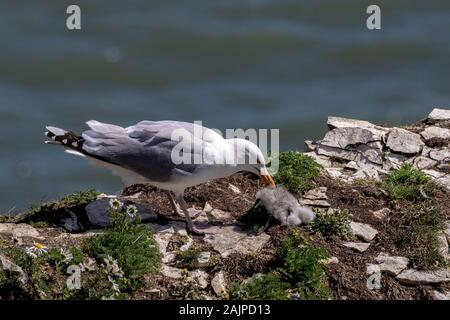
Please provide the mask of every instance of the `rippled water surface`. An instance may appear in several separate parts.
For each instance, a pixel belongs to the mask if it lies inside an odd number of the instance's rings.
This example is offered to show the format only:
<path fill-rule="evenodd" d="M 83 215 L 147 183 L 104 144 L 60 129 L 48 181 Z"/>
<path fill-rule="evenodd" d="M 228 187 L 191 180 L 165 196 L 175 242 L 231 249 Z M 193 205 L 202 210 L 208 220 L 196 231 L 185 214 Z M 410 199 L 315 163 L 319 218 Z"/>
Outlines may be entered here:
<path fill-rule="evenodd" d="M 0 2 L 0 212 L 19 211 L 31 203 L 53 198 L 76 190 L 96 188 L 104 192 L 115 192 L 121 188 L 121 182 L 106 171 L 90 167 L 81 159 L 64 154 L 61 150 L 43 144 L 44 125 L 50 124 L 80 132 L 85 128 L 84 122 L 93 119 L 127 126 L 143 119 L 202 120 L 205 125 L 217 128 L 280 128 L 281 149 L 303 149 L 303 140 L 318 138 L 326 132 L 326 116 L 333 115 L 360 118 L 383 124 L 403 124 L 423 118 L 433 106 L 449 106 L 450 54 L 450 1 L 426 1 L 412 0 L 378 1 L 382 9 L 382 31 L 368 31 L 365 26 L 365 9 L 372 1 L 346 0 L 285 1 L 281 0 L 172 1 L 75 1 L 82 8 L 82 31 L 72 32 L 65 29 L 66 7 L 74 1 L 22 1 Z"/>

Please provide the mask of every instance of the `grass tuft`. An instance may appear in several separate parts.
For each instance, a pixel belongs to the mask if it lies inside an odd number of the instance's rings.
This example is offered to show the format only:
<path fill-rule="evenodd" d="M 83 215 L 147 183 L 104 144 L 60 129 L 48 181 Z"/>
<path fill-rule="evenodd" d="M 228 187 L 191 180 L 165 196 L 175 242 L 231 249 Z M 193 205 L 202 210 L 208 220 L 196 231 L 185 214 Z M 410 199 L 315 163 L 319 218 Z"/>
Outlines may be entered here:
<path fill-rule="evenodd" d="M 334 236 L 337 236 L 342 239 L 348 239 L 352 237 L 352 232 L 350 226 L 350 220 L 347 212 L 341 210 L 331 213 L 318 213 L 313 221 L 310 226 L 312 230 L 322 237 L 328 239 Z"/>
<path fill-rule="evenodd" d="M 435 205 L 430 202 L 413 207 L 412 212 L 405 217 L 406 219 L 400 235 L 400 245 L 406 252 L 412 263 L 421 269 L 432 269 L 438 267 L 443 267 L 447 265 L 446 259 L 442 255 L 440 251 L 441 245 L 439 238 L 445 227 L 445 218 Z"/>
<path fill-rule="evenodd" d="M 287 151 L 289 152 L 284 152 L 279 155 L 279 168 L 274 177 L 276 183 L 284 185 L 289 191 L 295 194 L 302 194 L 309 190 L 313 189 L 315 186 L 314 179 L 319 177 L 321 166 L 314 161 L 314 159 L 301 153 L 293 151 Z"/>
<path fill-rule="evenodd" d="M 277 252 L 277 257 L 281 266 L 274 271 L 259 277 L 255 277 L 247 281 L 240 284 L 232 284 L 230 287 L 230 299 L 285 299 L 296 296 L 300 299 L 326 299 L 331 298 L 332 294 L 328 286 L 328 282 L 324 267 L 321 261 L 329 256 L 323 247 L 312 245 L 298 230 L 290 233 L 282 243 Z"/>
<path fill-rule="evenodd" d="M 387 192 L 392 199 L 397 200 L 405 200 L 416 201 L 424 198 L 423 193 L 428 194 L 432 193 L 434 186 L 430 181 L 430 178 L 421 171 L 412 167 L 410 164 L 404 164 L 398 169 L 393 171 L 385 177 L 381 183 L 381 188 Z"/>

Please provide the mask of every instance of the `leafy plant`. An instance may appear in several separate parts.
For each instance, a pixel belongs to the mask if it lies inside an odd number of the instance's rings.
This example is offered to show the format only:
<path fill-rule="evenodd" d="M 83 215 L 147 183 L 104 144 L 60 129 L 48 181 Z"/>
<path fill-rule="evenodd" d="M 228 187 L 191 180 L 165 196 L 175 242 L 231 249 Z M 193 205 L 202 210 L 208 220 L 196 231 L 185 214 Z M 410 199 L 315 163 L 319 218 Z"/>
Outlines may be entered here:
<path fill-rule="evenodd" d="M 178 251 L 176 255 L 176 258 L 178 267 L 182 268 L 186 268 L 190 270 L 197 269 L 199 265 L 198 260 L 199 257 L 201 253 L 201 250 L 195 247 L 192 247 L 184 251 Z"/>
<path fill-rule="evenodd" d="M 279 168 L 274 177 L 276 183 L 282 184 L 291 192 L 297 194 L 301 194 L 315 187 L 314 179 L 319 177 L 321 166 L 314 161 L 314 159 L 301 153 L 292 151 L 280 153 L 279 156 Z"/>
<path fill-rule="evenodd" d="M 347 212 L 339 210 L 333 213 L 321 213 L 317 214 L 310 226 L 316 233 L 325 238 L 329 238 L 333 236 L 337 236 L 343 239 L 347 239 L 351 237 L 352 234 L 350 226 L 350 220 Z"/>
<path fill-rule="evenodd" d="M 153 273 L 158 271 L 160 264 L 161 257 L 152 233 L 146 226 L 139 224 L 139 218 L 131 219 L 121 208 L 111 209 L 112 223 L 112 227 L 106 230 L 103 234 L 97 235 L 86 240 L 84 244 L 84 251 L 91 256 L 95 258 L 100 264 L 106 258 L 111 257 L 117 261 L 118 265 L 123 272 L 124 277 L 119 282 L 121 289 L 125 291 L 133 291 L 139 287 L 141 282 L 142 276 L 148 273 Z"/>
<path fill-rule="evenodd" d="M 299 231 L 295 231 L 288 235 L 287 239 L 283 241 L 277 253 L 282 260 L 284 264 L 282 268 L 288 281 L 295 286 L 301 299 L 325 299 L 330 297 L 331 293 L 328 287 L 327 279 L 324 267 L 320 261 L 328 257 L 328 254 L 324 248 L 319 246 L 312 246 Z"/>

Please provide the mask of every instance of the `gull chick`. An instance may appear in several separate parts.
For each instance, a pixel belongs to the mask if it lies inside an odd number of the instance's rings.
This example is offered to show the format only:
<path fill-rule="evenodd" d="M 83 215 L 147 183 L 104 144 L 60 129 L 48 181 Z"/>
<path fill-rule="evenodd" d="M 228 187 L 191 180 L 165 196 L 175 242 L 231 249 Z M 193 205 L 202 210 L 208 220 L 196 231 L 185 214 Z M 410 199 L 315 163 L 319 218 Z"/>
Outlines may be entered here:
<path fill-rule="evenodd" d="M 265 226 L 259 231 L 262 232 L 267 228 L 271 219 L 273 218 L 279 221 L 281 225 L 296 226 L 303 224 L 308 224 L 312 222 L 315 217 L 315 213 L 309 208 L 300 206 L 296 198 L 283 187 L 281 185 L 276 187 L 267 187 L 258 191 L 256 197 L 259 205 L 264 206 L 269 214 L 269 218 Z"/>
<path fill-rule="evenodd" d="M 85 131 L 80 135 L 59 128 L 48 126 L 45 134 L 49 139 L 46 143 L 62 145 L 67 153 L 83 157 L 100 167 L 109 169 L 115 174 L 121 177 L 126 186 L 139 183 L 146 183 L 166 191 L 174 210 L 178 210 L 174 201 L 178 202 L 186 218 L 188 230 L 194 233 L 203 234 L 194 225 L 187 205 L 183 197 L 186 188 L 206 182 L 210 180 L 229 176 L 240 171 L 246 171 L 258 175 L 266 185 L 275 185 L 266 167 L 264 157 L 260 149 L 253 143 L 244 139 L 225 139 L 215 131 L 194 123 L 175 121 L 142 121 L 132 126 L 124 127 L 92 120 L 87 122 L 90 130 Z M 189 161 L 178 161 L 185 158 Z"/>

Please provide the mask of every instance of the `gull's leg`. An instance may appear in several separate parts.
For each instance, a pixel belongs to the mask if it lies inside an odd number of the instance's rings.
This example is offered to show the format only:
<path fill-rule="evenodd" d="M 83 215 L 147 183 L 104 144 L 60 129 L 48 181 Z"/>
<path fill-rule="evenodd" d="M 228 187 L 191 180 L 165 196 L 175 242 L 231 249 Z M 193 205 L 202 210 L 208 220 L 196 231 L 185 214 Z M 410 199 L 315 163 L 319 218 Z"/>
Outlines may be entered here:
<path fill-rule="evenodd" d="M 184 212 L 180 212 L 179 208 L 176 203 L 171 191 L 166 191 L 166 193 L 168 196 L 171 203 L 172 209 L 173 207 L 174 212 L 181 216 L 185 215 L 184 214 Z M 203 213 L 203 211 L 202 210 L 198 210 L 194 208 L 188 208 L 189 216 L 193 219 L 195 220 L 199 215 Z"/>
<path fill-rule="evenodd" d="M 266 223 L 263 227 L 259 228 L 257 232 L 257 235 L 259 235 L 265 231 L 268 227 L 271 221 L 272 221 L 272 217 L 273 216 L 269 215 Z"/>
<path fill-rule="evenodd" d="M 183 211 L 186 218 L 187 228 L 191 233 L 198 235 L 204 235 L 204 232 L 202 232 L 196 229 L 194 225 L 191 217 L 189 213 L 188 206 L 183 197 L 183 195 L 178 195 L 177 194 L 176 199 L 179 203 Z"/>
<path fill-rule="evenodd" d="M 177 213 L 179 215 L 183 215 L 182 211 L 181 213 L 179 209 L 179 208 L 176 203 L 171 191 L 166 191 L 166 195 L 167 194 L 170 201 L 172 207 L 175 213 Z"/>

